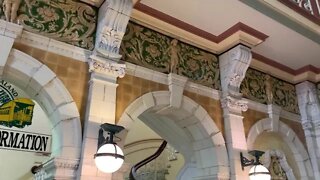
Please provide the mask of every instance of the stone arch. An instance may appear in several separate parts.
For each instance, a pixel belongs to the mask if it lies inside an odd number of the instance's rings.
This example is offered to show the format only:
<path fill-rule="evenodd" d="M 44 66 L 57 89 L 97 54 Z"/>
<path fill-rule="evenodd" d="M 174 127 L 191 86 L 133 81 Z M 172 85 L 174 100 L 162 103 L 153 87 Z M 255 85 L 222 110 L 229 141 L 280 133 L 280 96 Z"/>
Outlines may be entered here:
<path fill-rule="evenodd" d="M 52 152 L 50 160 L 44 164 L 41 174 L 46 174 L 44 179 L 51 179 L 55 177 L 71 178 L 75 177 L 75 172 L 77 168 L 79 161 L 81 149 L 81 131 L 80 116 L 76 105 L 68 91 L 56 75 L 48 67 L 32 57 L 16 49 L 11 49 L 9 56 L 5 62 L 0 62 L 1 77 L 7 80 L 25 91 L 29 96 L 40 104 L 42 108 L 47 114 L 50 120 L 52 127 Z M 64 168 L 65 173 L 61 174 L 57 177 L 56 172 L 58 168 Z"/>
<path fill-rule="evenodd" d="M 124 126 L 126 130 L 121 137 L 125 137 L 133 122 L 137 120 L 141 120 L 166 140 L 184 155 L 186 163 L 180 174 L 180 179 L 209 179 L 229 179 L 229 170 L 228 157 L 223 136 L 210 116 L 205 110 L 205 109 L 189 98 L 183 95 L 180 108 L 175 108 L 170 105 L 170 99 L 171 93 L 168 91 L 158 91 L 145 94 L 138 98 L 128 106 L 120 118 L 118 124 Z"/>
<path fill-rule="evenodd" d="M 289 165 L 286 158 L 284 153 L 280 150 L 269 150 L 265 152 L 264 157 L 264 162 L 263 164 L 267 167 L 269 167 L 271 162 L 271 157 L 274 156 L 278 157 L 279 159 L 280 164 L 286 175 L 288 179 L 289 180 L 296 180 L 296 179 L 293 173 L 292 169 Z"/>
<path fill-rule="evenodd" d="M 280 121 L 278 123 L 278 128 L 275 128 L 273 122 L 270 118 L 266 118 L 259 121 L 252 126 L 249 132 L 247 140 L 248 149 L 250 150 L 253 149 L 253 145 L 257 137 L 264 132 L 274 132 L 280 135 L 290 148 L 292 152 L 294 155 L 295 162 L 297 163 L 299 171 L 300 177 L 297 177 L 297 179 L 307 179 L 311 176 L 312 176 L 311 168 L 311 164 L 308 153 L 307 152 L 304 146 L 297 135 L 296 134 L 289 126 L 284 123 Z"/>

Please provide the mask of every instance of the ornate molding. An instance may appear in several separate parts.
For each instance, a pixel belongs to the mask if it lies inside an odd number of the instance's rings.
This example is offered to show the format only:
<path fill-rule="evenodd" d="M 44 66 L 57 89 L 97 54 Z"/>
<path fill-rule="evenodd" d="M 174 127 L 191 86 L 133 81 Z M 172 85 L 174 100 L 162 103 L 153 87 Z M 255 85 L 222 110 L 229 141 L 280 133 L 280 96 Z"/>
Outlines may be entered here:
<path fill-rule="evenodd" d="M 79 159 L 70 159 L 58 158 L 56 157 L 51 159 L 42 165 L 42 167 L 39 172 L 37 172 L 34 176 L 35 180 L 64 179 L 72 179 L 76 177 L 76 171 L 78 167 L 79 163 Z M 62 174 L 59 172 L 63 171 L 64 173 Z"/>
<path fill-rule="evenodd" d="M 128 22 L 130 18 L 131 12 L 133 5 L 131 0 L 106 0 L 100 8 L 99 11 L 98 24 L 95 51 L 102 56 L 115 60 L 119 60 L 121 57 L 119 51 L 122 39 L 125 33 Z"/>
<path fill-rule="evenodd" d="M 111 61 L 107 61 L 104 59 L 97 56 L 90 56 L 91 59 L 89 61 L 89 71 L 91 72 L 95 72 L 107 75 L 110 75 L 114 77 L 119 77 L 121 78 L 125 76 L 126 65 Z"/>
<path fill-rule="evenodd" d="M 302 128 L 305 130 L 311 130 L 312 128 L 312 123 L 310 122 L 302 122 Z"/>
<path fill-rule="evenodd" d="M 221 100 L 222 108 L 228 108 L 235 109 L 243 111 L 247 111 L 248 108 L 247 101 L 240 99 L 234 98 L 230 96 L 228 96 L 226 97 Z"/>
<path fill-rule="evenodd" d="M 317 120 L 313 122 L 313 127 L 316 129 L 320 129 L 320 120 Z"/>

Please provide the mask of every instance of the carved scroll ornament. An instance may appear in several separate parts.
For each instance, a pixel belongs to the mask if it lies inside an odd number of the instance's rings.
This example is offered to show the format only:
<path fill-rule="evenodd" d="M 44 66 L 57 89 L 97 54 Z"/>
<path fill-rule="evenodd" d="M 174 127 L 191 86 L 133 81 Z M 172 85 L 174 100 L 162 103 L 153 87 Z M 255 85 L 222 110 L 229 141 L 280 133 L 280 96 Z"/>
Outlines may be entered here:
<path fill-rule="evenodd" d="M 223 98 L 221 102 L 223 108 L 228 108 L 235 109 L 243 111 L 247 111 L 248 110 L 248 106 L 246 101 L 240 99 L 234 98 L 230 96 L 227 96 Z"/>
<path fill-rule="evenodd" d="M 98 72 L 100 73 L 112 75 L 116 77 L 120 77 L 121 78 L 125 76 L 125 68 L 126 68 L 125 64 L 120 64 L 115 62 L 111 62 L 103 61 L 100 60 L 95 57 L 93 57 L 89 62 L 89 71 L 92 72 Z"/>

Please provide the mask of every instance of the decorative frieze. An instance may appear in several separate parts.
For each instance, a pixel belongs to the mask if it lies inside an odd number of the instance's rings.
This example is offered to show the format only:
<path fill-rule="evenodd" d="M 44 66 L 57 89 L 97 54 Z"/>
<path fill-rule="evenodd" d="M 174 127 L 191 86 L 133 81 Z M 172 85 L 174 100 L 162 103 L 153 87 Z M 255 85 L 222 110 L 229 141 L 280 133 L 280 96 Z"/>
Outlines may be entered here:
<path fill-rule="evenodd" d="M 259 102 L 265 104 L 273 104 L 277 105 L 281 107 L 285 110 L 294 113 L 299 114 L 298 102 L 295 87 L 294 85 L 284 81 L 271 76 L 267 74 L 251 68 L 249 68 L 243 81 L 240 87 L 240 91 L 243 95 L 245 97 L 251 100 Z"/>
<path fill-rule="evenodd" d="M 94 8 L 86 4 L 77 1 L 69 0 L 60 1 L 56 0 L 46 1 L 28 0 L 24 1 L 18 0 L 5 0 L 0 2 L 0 7 L 4 6 L 5 12 L 0 11 L 0 15 L 1 19 L 6 19 L 11 22 L 16 22 L 24 27 L 28 31 L 49 37 L 59 41 L 65 42 L 73 45 L 92 50 L 94 45 L 94 36 L 96 27 L 97 9 Z"/>
<path fill-rule="evenodd" d="M 123 39 L 120 52 L 123 56 L 123 60 L 141 66 L 163 73 L 169 73 L 171 72 L 188 78 L 194 82 L 215 89 L 220 89 L 218 60 L 216 55 L 197 48 L 152 30 L 132 22 L 129 22 L 126 33 Z"/>

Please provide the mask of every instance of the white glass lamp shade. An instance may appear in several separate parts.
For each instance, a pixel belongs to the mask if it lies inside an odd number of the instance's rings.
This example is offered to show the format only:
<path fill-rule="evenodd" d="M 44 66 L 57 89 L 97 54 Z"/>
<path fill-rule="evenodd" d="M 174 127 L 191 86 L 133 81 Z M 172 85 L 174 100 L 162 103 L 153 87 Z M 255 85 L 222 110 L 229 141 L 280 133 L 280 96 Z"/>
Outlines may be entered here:
<path fill-rule="evenodd" d="M 95 163 L 98 169 L 103 172 L 108 173 L 112 173 L 116 171 L 122 166 L 124 159 L 123 152 L 120 147 L 119 148 L 116 144 L 112 144 L 108 143 L 109 144 L 105 144 L 100 147 L 95 155 Z"/>
<path fill-rule="evenodd" d="M 255 165 L 250 169 L 249 174 L 249 179 L 252 180 L 270 180 L 271 178 L 270 174 L 267 168 L 261 165 Z"/>

